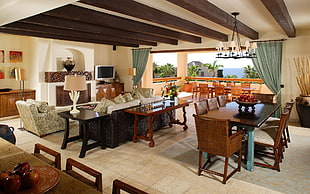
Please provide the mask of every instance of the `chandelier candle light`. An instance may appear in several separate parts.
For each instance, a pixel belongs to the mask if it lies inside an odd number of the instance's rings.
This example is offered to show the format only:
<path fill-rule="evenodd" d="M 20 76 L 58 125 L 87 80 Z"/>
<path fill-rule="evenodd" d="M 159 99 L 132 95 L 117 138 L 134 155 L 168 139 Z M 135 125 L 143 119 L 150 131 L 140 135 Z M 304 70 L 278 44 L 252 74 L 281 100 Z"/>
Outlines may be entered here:
<path fill-rule="evenodd" d="M 254 42 L 247 41 L 245 42 L 245 46 L 241 46 L 241 43 L 239 34 L 237 26 L 237 19 L 236 17 L 240 14 L 237 12 L 233 12 L 232 14 L 234 17 L 234 27 L 231 41 L 230 45 L 230 49 L 228 46 L 228 43 L 219 42 L 217 46 L 217 51 L 218 51 L 216 59 L 217 58 L 222 58 L 226 59 L 231 58 L 235 59 L 246 58 L 256 58 L 255 49 L 257 48 L 257 44 Z"/>
<path fill-rule="evenodd" d="M 64 90 L 69 91 L 70 91 L 69 95 L 71 100 L 73 101 L 73 107 L 71 111 L 70 112 L 71 115 L 75 115 L 81 113 L 79 112 L 81 111 L 77 110 L 76 105 L 79 98 L 80 92 L 86 90 L 86 76 L 82 75 L 78 75 L 74 74 L 76 75 L 69 75 L 65 76 L 65 81 Z"/>

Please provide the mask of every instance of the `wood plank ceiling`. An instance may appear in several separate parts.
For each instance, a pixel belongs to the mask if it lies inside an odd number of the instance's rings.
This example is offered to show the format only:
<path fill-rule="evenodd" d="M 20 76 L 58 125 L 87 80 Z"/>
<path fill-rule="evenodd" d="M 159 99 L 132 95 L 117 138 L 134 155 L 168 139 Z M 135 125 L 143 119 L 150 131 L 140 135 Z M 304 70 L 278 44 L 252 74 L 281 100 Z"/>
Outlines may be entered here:
<path fill-rule="evenodd" d="M 173 45 L 178 45 L 178 40 L 194 43 L 201 43 L 203 37 L 223 41 L 228 41 L 228 35 L 209 28 L 181 18 L 132 0 L 116 0 L 110 1 L 100 0 L 82 0 L 77 3 L 67 5 L 30 17 L 1 26 L 0 27 L 0 32 L 12 34 L 31 36 L 56 39 L 112 45 L 118 46 L 137 47 L 141 45 L 155 46 L 159 43 L 163 43 Z M 188 11 L 198 14 L 202 17 L 231 30 L 233 29 L 233 18 L 230 13 L 227 13 L 206 0 L 166 0 Z M 296 36 L 295 28 L 283 0 L 270 1 L 266 0 L 260 0 L 270 12 L 288 36 L 292 38 Z M 239 33 L 251 39 L 259 39 L 259 34 L 255 30 L 240 22 L 238 22 Z M 126 18 L 99 11 L 98 10 L 107 10 L 130 16 Z M 95 7 L 97 10 L 87 8 L 83 5 Z M 127 19 L 132 17 L 140 19 L 139 20 Z"/>

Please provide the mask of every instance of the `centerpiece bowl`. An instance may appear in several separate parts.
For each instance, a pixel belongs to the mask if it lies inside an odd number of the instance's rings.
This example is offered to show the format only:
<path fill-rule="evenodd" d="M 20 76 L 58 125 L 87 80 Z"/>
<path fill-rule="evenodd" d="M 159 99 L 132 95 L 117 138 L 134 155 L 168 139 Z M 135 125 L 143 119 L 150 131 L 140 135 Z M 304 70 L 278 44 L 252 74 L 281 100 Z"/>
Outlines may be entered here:
<path fill-rule="evenodd" d="M 237 99 L 234 101 L 239 105 L 238 107 L 238 111 L 241 112 L 249 112 L 249 108 L 251 107 L 252 111 L 250 112 L 254 113 L 255 111 L 255 105 L 259 103 L 261 103 L 261 101 L 260 100 L 256 100 L 251 102 L 247 101 L 248 102 L 244 101 L 241 101 Z M 244 111 L 242 111 L 242 107 L 244 107 Z"/>

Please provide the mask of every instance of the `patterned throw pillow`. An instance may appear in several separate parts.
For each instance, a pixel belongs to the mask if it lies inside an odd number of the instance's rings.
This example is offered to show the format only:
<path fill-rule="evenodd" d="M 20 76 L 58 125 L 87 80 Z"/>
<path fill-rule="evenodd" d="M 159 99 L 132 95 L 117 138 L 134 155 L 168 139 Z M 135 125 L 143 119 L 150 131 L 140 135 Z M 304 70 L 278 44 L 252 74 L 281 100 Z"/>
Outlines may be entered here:
<path fill-rule="evenodd" d="M 26 101 L 27 103 L 36 105 L 37 108 L 39 113 L 43 113 L 48 112 L 48 103 L 46 102 L 38 101 L 31 99 L 27 99 Z"/>
<path fill-rule="evenodd" d="M 119 95 L 118 96 L 114 98 L 114 102 L 117 104 L 125 103 L 126 101 L 121 94 Z"/>
<path fill-rule="evenodd" d="M 131 94 L 132 93 L 127 93 L 123 95 L 123 97 L 126 101 L 127 102 L 133 101 L 134 100 Z"/>
<path fill-rule="evenodd" d="M 95 107 L 94 111 L 101 113 L 106 113 L 107 111 L 108 106 L 116 104 L 110 100 L 109 100 L 105 98 L 103 99 L 102 99 L 100 103 Z"/>

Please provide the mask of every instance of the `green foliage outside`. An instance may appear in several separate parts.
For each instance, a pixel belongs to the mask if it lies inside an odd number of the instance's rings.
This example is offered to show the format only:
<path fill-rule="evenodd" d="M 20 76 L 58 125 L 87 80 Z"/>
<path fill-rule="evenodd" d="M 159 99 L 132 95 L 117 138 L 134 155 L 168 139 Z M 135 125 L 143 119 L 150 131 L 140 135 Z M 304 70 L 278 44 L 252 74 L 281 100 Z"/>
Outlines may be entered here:
<path fill-rule="evenodd" d="M 250 66 L 251 65 L 246 65 L 248 66 L 244 67 L 244 72 L 243 70 L 244 74 L 244 78 L 259 78 L 259 76 L 255 68 Z"/>
<path fill-rule="evenodd" d="M 187 75 L 190 77 L 196 77 L 199 73 L 201 69 L 196 65 L 194 65 L 189 67 L 188 67 L 187 71 Z"/>
<path fill-rule="evenodd" d="M 159 67 L 159 76 L 160 78 L 169 77 L 176 77 L 176 69 L 172 64 L 168 63 L 164 65 Z"/>
<path fill-rule="evenodd" d="M 215 77 L 216 70 L 217 70 L 222 67 L 225 67 L 223 65 L 217 64 L 217 60 L 214 60 L 212 64 L 210 63 L 206 63 L 202 65 L 209 67 L 208 68 L 208 72 L 213 72 L 213 77 Z"/>

